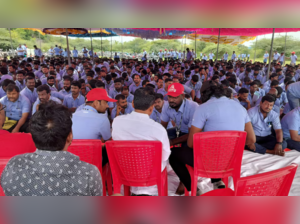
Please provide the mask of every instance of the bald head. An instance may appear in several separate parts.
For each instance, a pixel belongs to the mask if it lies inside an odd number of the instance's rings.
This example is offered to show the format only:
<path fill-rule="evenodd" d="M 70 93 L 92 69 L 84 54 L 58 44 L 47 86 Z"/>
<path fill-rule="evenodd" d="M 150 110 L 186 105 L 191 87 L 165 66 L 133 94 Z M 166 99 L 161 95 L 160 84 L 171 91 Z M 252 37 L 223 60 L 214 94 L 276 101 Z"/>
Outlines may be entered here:
<path fill-rule="evenodd" d="M 278 94 L 278 92 L 276 88 L 271 88 L 269 92 L 268 91 L 269 94 L 277 96 Z"/>

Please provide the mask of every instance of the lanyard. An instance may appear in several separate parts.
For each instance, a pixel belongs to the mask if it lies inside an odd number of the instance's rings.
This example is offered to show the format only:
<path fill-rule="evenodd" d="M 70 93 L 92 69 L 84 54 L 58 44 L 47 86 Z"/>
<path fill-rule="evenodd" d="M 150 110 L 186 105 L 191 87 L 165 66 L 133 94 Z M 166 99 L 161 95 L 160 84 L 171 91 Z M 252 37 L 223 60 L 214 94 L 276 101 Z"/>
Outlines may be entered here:
<path fill-rule="evenodd" d="M 176 119 L 176 115 L 174 116 L 174 120 L 176 127 L 175 126 L 176 130 L 177 139 L 179 136 L 181 127 L 184 111 L 185 113 L 186 99 L 184 99 L 184 103 L 183 101 L 184 105 L 183 112 L 181 113 L 181 117 L 179 125 L 177 127 Z"/>

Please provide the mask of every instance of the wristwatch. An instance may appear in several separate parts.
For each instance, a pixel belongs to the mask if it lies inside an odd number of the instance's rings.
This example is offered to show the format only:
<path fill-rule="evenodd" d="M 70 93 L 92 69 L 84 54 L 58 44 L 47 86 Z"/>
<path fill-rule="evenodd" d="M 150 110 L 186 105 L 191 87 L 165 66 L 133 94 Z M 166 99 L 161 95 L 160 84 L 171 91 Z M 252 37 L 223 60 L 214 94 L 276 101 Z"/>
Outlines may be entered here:
<path fill-rule="evenodd" d="M 282 142 L 276 142 L 276 144 L 282 145 Z"/>

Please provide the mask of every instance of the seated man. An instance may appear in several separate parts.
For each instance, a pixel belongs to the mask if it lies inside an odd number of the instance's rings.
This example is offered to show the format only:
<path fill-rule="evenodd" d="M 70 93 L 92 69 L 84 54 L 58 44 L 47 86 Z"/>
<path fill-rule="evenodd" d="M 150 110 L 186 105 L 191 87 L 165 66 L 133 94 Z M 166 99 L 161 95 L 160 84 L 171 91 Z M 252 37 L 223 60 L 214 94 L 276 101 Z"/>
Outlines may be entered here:
<path fill-rule="evenodd" d="M 79 157 L 72 154 L 67 151 L 73 139 L 71 113 L 64 107 L 54 102 L 50 102 L 40 106 L 39 111 L 35 113 L 32 117 L 29 125 L 32 138 L 37 148 L 36 152 L 19 155 L 14 157 L 9 161 L 4 170 L 1 177 L 1 185 L 6 196 L 102 196 L 102 184 L 101 175 L 97 167 L 79 160 Z"/>
<path fill-rule="evenodd" d="M 112 111 L 111 114 L 111 118 L 112 120 L 116 117 L 120 115 L 128 114 L 132 112 L 134 110 L 131 103 L 128 103 L 125 96 L 121 94 L 120 94 L 115 97 L 116 101 L 116 105 Z"/>
<path fill-rule="evenodd" d="M 63 105 L 67 107 L 73 114 L 77 108 L 81 105 L 85 103 L 85 97 L 80 94 L 81 84 L 77 81 L 73 81 L 71 85 L 71 90 L 72 94 L 66 95 L 64 98 Z"/>
<path fill-rule="evenodd" d="M 166 128 L 167 128 L 169 121 L 173 120 L 175 123 L 175 128 L 169 129 L 167 130 L 170 141 L 170 145 L 174 145 L 182 143 L 186 145 L 188 137 L 189 129 L 191 125 L 195 110 L 196 110 L 197 106 L 195 102 L 185 99 L 184 88 L 182 84 L 178 83 L 174 83 L 169 86 L 167 94 L 169 100 L 165 102 L 161 114 L 161 124 Z"/>
<path fill-rule="evenodd" d="M 9 84 L 6 88 L 6 90 L 7 96 L 2 97 L 0 100 L 0 104 L 2 104 L 4 108 L 6 119 L 1 121 L 0 125 L 1 127 L 5 125 L 3 129 L 13 133 L 20 132 L 27 132 L 28 122 L 27 118 L 31 110 L 31 104 L 29 100 L 26 96 L 20 94 L 20 90 L 17 86 L 13 84 Z"/>
<path fill-rule="evenodd" d="M 248 98 L 249 96 L 249 90 L 245 88 L 241 88 L 238 92 L 238 98 L 239 100 L 241 105 L 247 110 L 251 108 L 251 104 Z"/>
<path fill-rule="evenodd" d="M 201 90 L 201 97 L 203 104 L 196 108 L 193 118 L 188 139 L 188 147 L 183 147 L 173 148 L 169 161 L 174 171 L 177 175 L 188 191 L 191 191 L 191 178 L 185 165 L 194 166 L 193 145 L 193 135 L 200 132 L 221 131 L 247 131 L 247 136 L 246 143 L 251 144 L 255 142 L 255 136 L 253 130 L 247 111 L 236 102 L 226 97 L 226 89 L 221 85 L 209 81 L 203 83 Z M 221 179 L 210 179 L 215 189 L 224 188 L 225 186 Z M 175 194 L 183 194 L 184 190 L 183 185 L 180 185 Z M 198 191 L 197 195 L 201 195 L 201 191 Z"/>
<path fill-rule="evenodd" d="M 294 149 L 300 152 L 300 107 L 298 107 L 293 110 L 289 112 L 285 115 L 281 121 L 282 128 L 283 132 L 283 137 L 284 139 L 287 143 L 287 148 L 292 149 Z"/>
<path fill-rule="evenodd" d="M 300 82 L 296 82 L 289 85 L 287 91 L 287 97 L 289 105 L 291 110 L 300 106 Z"/>
<path fill-rule="evenodd" d="M 272 110 L 275 102 L 275 97 L 267 94 L 267 95 L 263 97 L 261 101 L 259 106 L 256 106 L 248 110 L 248 114 L 251 120 L 256 137 L 256 142 L 250 145 L 245 146 L 247 147 L 245 148 L 256 152 L 262 154 L 268 153 L 283 156 L 285 155 L 284 150 L 287 146 L 285 141 L 283 139 L 283 135 L 280 122 L 279 116 L 276 112 Z M 275 131 L 276 136 L 272 135 L 272 130 L 271 132 L 272 126 Z"/>
<path fill-rule="evenodd" d="M 165 170 L 170 153 L 170 146 L 166 130 L 159 124 L 148 117 L 152 114 L 154 106 L 155 97 L 154 93 L 153 88 L 146 87 L 137 89 L 134 94 L 134 99 L 132 104 L 135 110 L 131 113 L 123 116 L 119 116 L 115 118 L 112 124 L 112 138 L 115 140 L 143 140 L 162 141 L 162 165 L 161 170 Z M 148 195 L 152 195 L 157 194 L 157 186 L 152 186 L 150 187 L 131 187 L 131 192 L 136 195 L 140 195 L 143 194 Z"/>

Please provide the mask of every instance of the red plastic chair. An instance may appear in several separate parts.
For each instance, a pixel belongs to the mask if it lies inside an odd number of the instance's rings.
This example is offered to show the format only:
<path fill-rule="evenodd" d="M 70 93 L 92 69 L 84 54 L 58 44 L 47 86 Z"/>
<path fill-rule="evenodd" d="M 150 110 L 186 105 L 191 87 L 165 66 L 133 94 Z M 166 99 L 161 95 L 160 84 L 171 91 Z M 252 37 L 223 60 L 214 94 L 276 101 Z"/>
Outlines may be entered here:
<path fill-rule="evenodd" d="M 240 176 L 241 164 L 246 138 L 247 133 L 242 131 L 216 131 L 214 132 L 204 132 L 198 133 L 193 135 L 194 155 L 194 168 L 187 165 L 191 178 L 191 195 L 196 196 L 198 177 L 213 178 L 222 178 L 226 186 L 228 185 L 228 177 L 232 175 L 234 182 L 234 187 L 237 180 Z M 185 195 L 188 196 L 189 194 L 187 190 L 185 190 Z"/>
<path fill-rule="evenodd" d="M 10 133 L 5 131 L 1 131 L 0 138 L 1 149 L 0 152 L 0 177 L 6 165 L 11 158 L 17 155 L 27 153 L 31 153 L 36 151 L 36 148 L 34 142 L 33 142 L 31 134 L 21 133 Z M 0 196 L 5 196 L 5 195 L 1 186 L 0 187 Z"/>
<path fill-rule="evenodd" d="M 106 184 L 107 184 L 108 195 L 112 195 L 112 179 L 109 164 L 106 164 L 103 168 L 102 165 L 102 142 L 99 140 L 73 140 L 71 145 L 69 146 L 68 151 L 73 154 L 79 156 L 80 160 L 91 164 L 96 166 L 99 170 L 101 174 L 102 178 L 103 190 L 103 196 L 106 196 Z"/>
<path fill-rule="evenodd" d="M 125 196 L 130 196 L 130 186 L 135 187 L 143 187 L 157 185 L 158 191 L 158 196 L 167 196 L 168 194 L 167 170 L 166 168 L 161 172 L 162 152 L 162 143 L 159 141 L 108 141 L 106 144 L 107 151 L 112 173 L 114 184 L 114 193 L 120 193 L 121 189 L 121 185 L 124 185 L 124 192 Z"/>
<path fill-rule="evenodd" d="M 202 195 L 203 196 L 263 196 L 288 196 L 291 186 L 298 166 L 297 164 L 293 164 L 286 167 L 277 170 L 255 175 L 247 177 L 240 178 L 237 182 L 237 187 L 235 192 L 228 188 L 215 190 Z"/>

